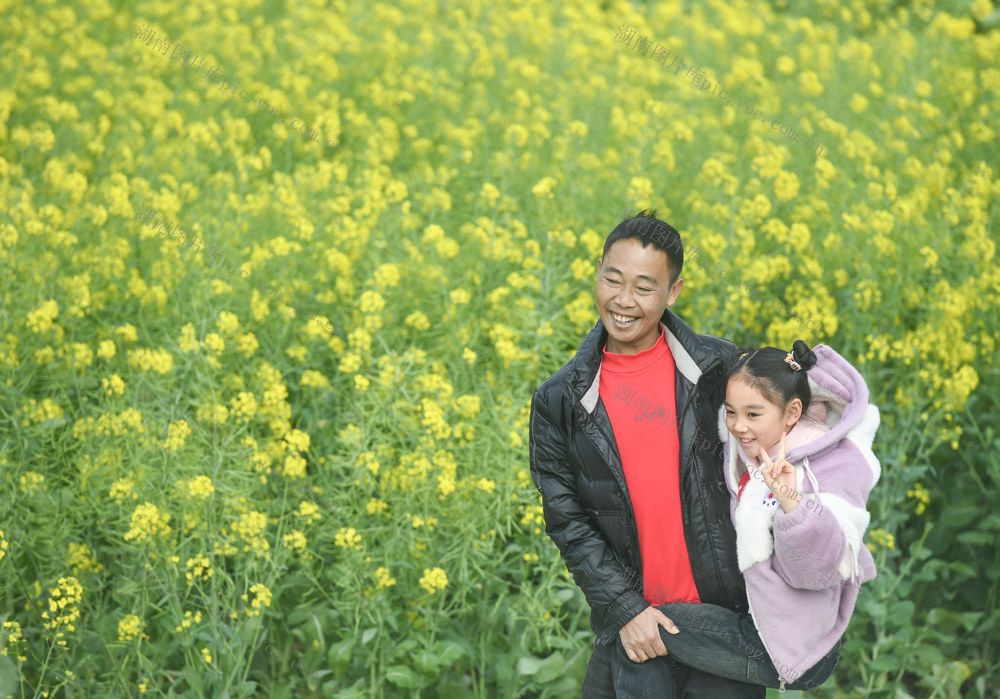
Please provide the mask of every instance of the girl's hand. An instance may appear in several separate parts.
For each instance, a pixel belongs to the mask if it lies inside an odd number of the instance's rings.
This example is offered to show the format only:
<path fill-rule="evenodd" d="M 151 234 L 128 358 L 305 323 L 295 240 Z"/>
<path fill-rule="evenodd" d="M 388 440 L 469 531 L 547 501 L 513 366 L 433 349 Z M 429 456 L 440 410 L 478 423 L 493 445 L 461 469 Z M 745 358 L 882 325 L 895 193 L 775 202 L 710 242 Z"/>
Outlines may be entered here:
<path fill-rule="evenodd" d="M 773 461 L 762 446 L 761 453 L 765 462 L 761 469 L 764 480 L 785 513 L 791 513 L 798 506 L 799 496 L 795 489 L 796 483 L 795 467 L 785 459 L 786 447 L 786 435 L 782 434 L 779 444 L 779 453 Z"/>

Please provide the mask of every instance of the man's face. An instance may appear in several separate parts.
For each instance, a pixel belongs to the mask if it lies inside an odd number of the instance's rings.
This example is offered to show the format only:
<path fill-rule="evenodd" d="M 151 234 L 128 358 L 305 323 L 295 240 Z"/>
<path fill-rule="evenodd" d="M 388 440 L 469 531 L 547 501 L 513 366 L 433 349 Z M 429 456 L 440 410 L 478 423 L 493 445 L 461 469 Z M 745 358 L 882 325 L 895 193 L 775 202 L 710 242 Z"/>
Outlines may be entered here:
<path fill-rule="evenodd" d="M 660 335 L 659 322 L 665 308 L 674 304 L 683 286 L 683 279 L 678 279 L 671 285 L 667 254 L 651 245 L 644 247 L 639 239 L 628 238 L 614 242 L 603 259 L 599 261 L 595 297 L 597 311 L 609 334 L 606 350 L 613 353 L 634 354 L 651 347 Z"/>

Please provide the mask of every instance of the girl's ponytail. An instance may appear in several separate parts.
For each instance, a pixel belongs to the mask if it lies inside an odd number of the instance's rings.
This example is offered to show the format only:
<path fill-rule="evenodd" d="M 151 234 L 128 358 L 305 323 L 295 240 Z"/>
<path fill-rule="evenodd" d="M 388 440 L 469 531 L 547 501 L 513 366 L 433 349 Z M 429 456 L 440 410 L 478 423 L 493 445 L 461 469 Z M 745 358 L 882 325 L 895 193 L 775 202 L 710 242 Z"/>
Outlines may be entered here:
<path fill-rule="evenodd" d="M 803 340 L 795 340 L 791 354 L 793 358 L 800 366 L 802 370 L 808 370 L 815 366 L 817 359 L 815 354 Z"/>

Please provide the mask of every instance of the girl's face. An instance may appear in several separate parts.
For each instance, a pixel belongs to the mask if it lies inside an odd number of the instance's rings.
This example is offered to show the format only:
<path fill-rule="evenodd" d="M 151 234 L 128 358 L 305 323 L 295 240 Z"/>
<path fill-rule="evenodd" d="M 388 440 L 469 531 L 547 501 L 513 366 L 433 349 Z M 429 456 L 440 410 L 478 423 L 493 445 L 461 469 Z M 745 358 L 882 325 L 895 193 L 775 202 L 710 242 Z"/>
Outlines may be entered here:
<path fill-rule="evenodd" d="M 778 444 L 782 434 L 788 432 L 801 415 L 802 404 L 800 399 L 794 397 L 784 409 L 766 399 L 760 391 L 750 385 L 740 374 L 736 374 L 728 381 L 725 404 L 726 422 L 728 430 L 736 437 L 747 456 L 751 458 L 762 458 L 761 451 L 762 446 L 773 457 L 775 453 L 772 447 Z"/>

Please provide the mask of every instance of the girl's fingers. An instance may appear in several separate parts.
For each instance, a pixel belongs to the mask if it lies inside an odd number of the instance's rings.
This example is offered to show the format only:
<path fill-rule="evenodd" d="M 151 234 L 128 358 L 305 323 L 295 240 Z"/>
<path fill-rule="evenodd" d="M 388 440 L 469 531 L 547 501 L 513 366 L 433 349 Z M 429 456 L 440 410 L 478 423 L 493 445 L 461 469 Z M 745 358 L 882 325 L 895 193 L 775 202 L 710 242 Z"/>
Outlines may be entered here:
<path fill-rule="evenodd" d="M 783 432 L 780 439 L 780 445 L 779 449 L 778 460 L 780 461 L 784 460 L 785 455 L 786 451 L 786 437 L 784 432 Z"/>

